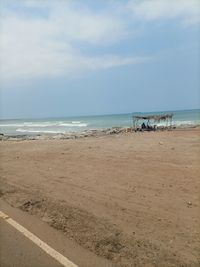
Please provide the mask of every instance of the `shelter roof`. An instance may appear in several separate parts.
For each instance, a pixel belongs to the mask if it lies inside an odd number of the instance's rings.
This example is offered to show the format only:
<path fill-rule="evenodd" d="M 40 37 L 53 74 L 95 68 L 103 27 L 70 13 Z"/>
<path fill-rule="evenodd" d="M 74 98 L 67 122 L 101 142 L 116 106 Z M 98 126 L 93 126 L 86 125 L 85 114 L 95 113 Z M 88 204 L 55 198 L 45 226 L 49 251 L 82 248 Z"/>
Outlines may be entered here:
<path fill-rule="evenodd" d="M 154 115 L 139 115 L 133 116 L 134 119 L 139 120 L 153 120 L 158 121 L 170 119 L 173 117 L 173 114 L 163 114 L 157 115 L 158 114 Z"/>

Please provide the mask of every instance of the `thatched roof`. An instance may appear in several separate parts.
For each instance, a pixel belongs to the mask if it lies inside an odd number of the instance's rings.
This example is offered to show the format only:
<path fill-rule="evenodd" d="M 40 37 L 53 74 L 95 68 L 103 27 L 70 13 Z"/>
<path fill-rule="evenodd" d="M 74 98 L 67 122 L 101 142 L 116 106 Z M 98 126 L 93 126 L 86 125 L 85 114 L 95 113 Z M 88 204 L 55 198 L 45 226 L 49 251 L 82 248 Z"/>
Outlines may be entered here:
<path fill-rule="evenodd" d="M 168 119 L 172 119 L 173 115 L 174 114 L 163 114 L 159 115 L 143 115 L 137 116 L 139 115 L 133 116 L 133 119 L 138 120 L 150 120 L 159 121 L 164 120 L 164 121 Z"/>

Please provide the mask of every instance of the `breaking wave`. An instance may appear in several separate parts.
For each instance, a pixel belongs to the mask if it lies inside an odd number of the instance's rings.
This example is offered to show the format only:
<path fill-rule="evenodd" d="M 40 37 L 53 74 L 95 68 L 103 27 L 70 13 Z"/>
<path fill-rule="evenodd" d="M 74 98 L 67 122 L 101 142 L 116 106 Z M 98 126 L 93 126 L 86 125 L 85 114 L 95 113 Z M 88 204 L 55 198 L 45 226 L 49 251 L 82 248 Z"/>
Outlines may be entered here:
<path fill-rule="evenodd" d="M 20 129 L 16 129 L 17 132 L 20 132 L 23 133 L 21 132 L 26 133 L 53 133 L 51 134 L 55 133 L 56 134 L 63 133 L 63 134 L 67 132 L 63 131 L 51 130 L 38 130 L 24 129 L 18 128 Z"/>
<path fill-rule="evenodd" d="M 42 128 L 49 127 L 87 127 L 88 125 L 87 123 L 78 121 L 64 122 L 66 121 L 58 121 L 54 122 L 30 122 L 18 123 L 0 124 L 0 127 L 32 127 L 30 128 L 35 127 L 39 128 L 42 127 Z"/>
<path fill-rule="evenodd" d="M 173 126 L 183 126 L 192 125 L 190 126 L 194 125 L 198 125 L 200 122 L 198 121 L 194 121 L 186 120 L 188 121 L 184 120 L 186 121 L 182 120 L 184 121 L 178 120 L 174 120 L 172 123 Z M 159 126 L 165 126 L 166 124 L 166 122 L 160 122 L 156 124 Z"/>
<path fill-rule="evenodd" d="M 189 121 L 174 121 L 173 124 L 177 126 L 186 125 L 196 125 L 200 123 L 197 121 L 191 121 L 187 120 Z"/>

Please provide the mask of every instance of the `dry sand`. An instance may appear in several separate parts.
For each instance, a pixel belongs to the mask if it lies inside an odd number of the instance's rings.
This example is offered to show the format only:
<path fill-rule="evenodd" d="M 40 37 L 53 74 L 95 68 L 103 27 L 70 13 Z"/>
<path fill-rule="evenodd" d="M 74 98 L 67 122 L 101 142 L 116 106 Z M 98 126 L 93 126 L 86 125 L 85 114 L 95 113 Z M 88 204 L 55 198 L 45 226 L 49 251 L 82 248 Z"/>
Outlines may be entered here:
<path fill-rule="evenodd" d="M 200 266 L 200 209 L 199 196 L 200 190 L 199 169 L 199 153 L 200 147 L 199 136 L 200 130 L 189 130 L 187 131 L 171 131 L 150 133 L 130 133 L 96 138 L 92 137 L 74 140 L 47 140 L 25 141 L 2 141 L 0 149 L 1 157 L 1 197 L 12 205 L 37 216 L 72 239 L 85 248 L 113 262 L 115 266 L 169 266 Z"/>

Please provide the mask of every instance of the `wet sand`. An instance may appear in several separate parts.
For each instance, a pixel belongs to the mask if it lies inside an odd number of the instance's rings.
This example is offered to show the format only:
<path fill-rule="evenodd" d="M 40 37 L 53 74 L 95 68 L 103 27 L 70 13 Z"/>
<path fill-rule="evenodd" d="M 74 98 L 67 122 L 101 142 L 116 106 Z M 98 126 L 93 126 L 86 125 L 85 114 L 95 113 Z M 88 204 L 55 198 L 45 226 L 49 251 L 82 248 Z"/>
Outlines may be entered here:
<path fill-rule="evenodd" d="M 0 149 L 1 157 L 1 186 L 0 197 L 15 207 L 18 207 L 29 214 L 33 214 L 85 248 L 100 256 L 110 260 L 116 266 L 199 266 L 200 262 L 199 254 L 200 240 L 200 212 L 199 197 L 200 189 L 199 170 L 199 153 L 200 147 L 199 136 L 200 130 L 196 129 L 181 131 L 150 132 L 138 133 L 126 133 L 96 137 L 91 137 L 73 140 L 46 140 L 2 141 Z"/>

